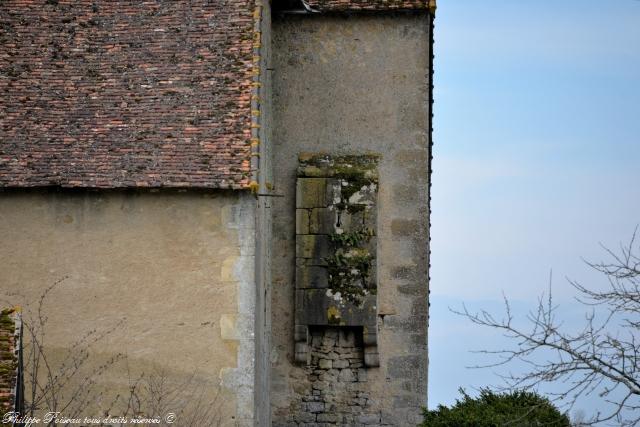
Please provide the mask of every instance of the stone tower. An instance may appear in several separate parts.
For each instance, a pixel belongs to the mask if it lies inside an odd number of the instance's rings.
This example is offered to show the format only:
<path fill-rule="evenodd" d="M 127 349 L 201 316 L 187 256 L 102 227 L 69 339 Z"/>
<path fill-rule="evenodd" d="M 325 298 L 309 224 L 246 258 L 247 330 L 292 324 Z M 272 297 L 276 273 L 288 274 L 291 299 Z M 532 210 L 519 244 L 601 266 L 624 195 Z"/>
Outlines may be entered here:
<path fill-rule="evenodd" d="M 273 122 L 272 147 L 275 189 L 285 197 L 273 199 L 271 386 L 272 423 L 277 426 L 336 425 L 416 425 L 420 420 L 420 407 L 426 405 L 429 237 L 429 197 L 431 142 L 432 33 L 434 6 L 431 2 L 397 1 L 309 1 L 305 7 L 293 9 L 291 4 L 273 12 L 271 65 Z"/>

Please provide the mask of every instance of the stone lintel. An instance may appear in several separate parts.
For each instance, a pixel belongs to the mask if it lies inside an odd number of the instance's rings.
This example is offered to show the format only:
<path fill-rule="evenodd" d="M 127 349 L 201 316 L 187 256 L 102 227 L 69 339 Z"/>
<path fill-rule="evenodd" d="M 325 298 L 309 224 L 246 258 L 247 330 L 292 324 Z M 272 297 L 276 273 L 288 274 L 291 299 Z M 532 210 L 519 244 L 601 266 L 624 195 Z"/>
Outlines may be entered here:
<path fill-rule="evenodd" d="M 303 325 L 323 325 L 346 326 L 361 326 L 368 327 L 375 335 L 376 325 L 376 295 L 368 295 L 363 298 L 363 302 L 361 306 L 356 306 L 342 298 L 338 296 L 331 296 L 329 289 L 298 289 L 296 292 L 296 324 Z"/>

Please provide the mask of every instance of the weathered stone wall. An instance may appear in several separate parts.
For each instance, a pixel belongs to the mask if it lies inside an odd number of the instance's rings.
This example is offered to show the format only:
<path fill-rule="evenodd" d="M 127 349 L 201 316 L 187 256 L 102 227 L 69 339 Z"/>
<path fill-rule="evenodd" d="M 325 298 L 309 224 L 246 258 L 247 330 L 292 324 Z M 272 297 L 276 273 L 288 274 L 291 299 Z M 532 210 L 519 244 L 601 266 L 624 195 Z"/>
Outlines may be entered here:
<path fill-rule="evenodd" d="M 18 310 L 12 307 L 11 309 L 2 309 L 0 312 L 0 417 L 9 412 L 20 411 L 22 408 L 23 393 L 21 375 L 21 341 L 22 331 L 21 319 Z"/>
<path fill-rule="evenodd" d="M 128 387 L 142 374 L 163 378 L 169 388 L 175 386 L 205 399 L 204 410 L 211 410 L 210 425 L 253 425 L 254 402 L 255 316 L 255 198 L 248 193 L 160 192 L 77 192 L 35 191 L 0 193 L 0 266 L 0 300 L 23 306 L 25 323 L 32 319 L 40 296 L 57 280 L 66 277 L 48 293 L 44 307 L 47 318 L 45 349 L 51 363 L 57 367 L 67 355 L 84 347 L 75 347 L 79 339 L 92 331 L 107 334 L 91 346 L 89 357 L 75 381 L 116 357 L 91 388 L 95 396 L 82 415 L 101 415 L 112 405 L 116 392 L 126 396 Z M 162 411 L 178 413 L 179 408 L 168 406 Z M 111 414 L 117 414 L 121 403 L 112 406 Z M 189 425 L 185 419 L 176 419 L 177 425 Z"/>
<path fill-rule="evenodd" d="M 292 418 L 294 422 L 309 424 L 340 424 L 352 426 L 360 424 L 371 425 L 394 425 L 383 423 L 378 403 L 372 399 L 367 381 L 368 369 L 365 369 L 362 336 L 362 330 L 355 328 L 315 328 L 310 331 L 311 338 L 310 363 L 305 369 L 309 382 L 298 386 L 296 391 L 303 397 L 296 399 L 292 409 L 294 414 Z"/>
<path fill-rule="evenodd" d="M 256 310 L 255 347 L 256 353 L 255 374 L 255 421 L 257 426 L 270 426 L 270 372 L 269 365 L 271 326 L 271 216 L 273 181 L 272 169 L 271 110 L 271 95 L 272 91 L 270 66 L 271 62 L 271 9 L 266 3 L 262 7 L 260 62 L 260 93 L 265 95 L 260 98 L 261 109 L 259 135 L 259 160 L 256 229 Z"/>
<path fill-rule="evenodd" d="M 429 144 L 429 18 L 427 14 L 418 14 L 291 16 L 275 17 L 273 28 L 273 112 L 274 172 L 276 191 L 285 197 L 274 199 L 273 212 L 272 366 L 271 381 L 272 418 L 274 426 L 331 425 L 416 425 L 420 420 L 420 407 L 426 404 L 427 369 Z M 331 349 L 334 332 L 326 332 L 327 344 L 310 350 L 317 358 L 317 366 L 299 366 L 295 364 L 294 331 L 296 169 L 300 152 L 323 152 L 333 154 L 379 153 L 379 183 L 376 238 L 377 312 L 377 332 L 380 367 L 363 370 L 354 367 L 335 368 L 333 356 L 342 367 L 344 360 L 357 359 Z M 325 379 L 329 385 L 328 389 L 317 388 Z"/>

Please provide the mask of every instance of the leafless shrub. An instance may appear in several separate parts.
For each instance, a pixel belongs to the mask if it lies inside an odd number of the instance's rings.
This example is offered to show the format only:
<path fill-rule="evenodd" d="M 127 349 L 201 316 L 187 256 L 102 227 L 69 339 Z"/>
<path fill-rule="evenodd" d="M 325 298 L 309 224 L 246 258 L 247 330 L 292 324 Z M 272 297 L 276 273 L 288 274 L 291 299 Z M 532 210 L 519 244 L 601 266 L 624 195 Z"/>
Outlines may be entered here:
<path fill-rule="evenodd" d="M 91 349 L 103 340 L 123 323 L 119 322 L 111 327 L 100 331 L 96 329 L 88 331 L 69 346 L 61 360 L 54 362 L 48 350 L 47 334 L 48 320 L 46 308 L 50 294 L 68 278 L 63 277 L 47 287 L 33 303 L 28 302 L 23 308 L 22 320 L 24 334 L 23 345 L 23 372 L 25 388 L 24 416 L 33 417 L 47 413 L 61 413 L 70 418 L 77 418 L 90 402 L 100 398 L 100 393 L 95 392 L 95 385 L 98 379 L 116 363 L 124 357 L 122 354 L 116 354 L 99 366 L 92 367 L 87 364 Z M 17 297 L 24 299 L 23 295 L 11 294 L 6 296 L 9 301 Z M 50 418 L 48 425 L 56 425 L 56 418 Z"/>
<path fill-rule="evenodd" d="M 166 371 L 156 369 L 148 374 L 140 374 L 133 380 L 125 353 L 117 353 L 98 366 L 89 363 L 91 351 L 123 324 L 124 320 L 102 330 L 94 329 L 88 331 L 69 346 L 60 360 L 52 361 L 47 341 L 48 319 L 46 309 L 48 298 L 53 291 L 65 281 L 65 276 L 46 288 L 33 303 L 28 302 L 23 309 L 24 346 L 23 350 L 24 360 L 23 372 L 25 384 L 25 394 L 24 417 L 39 417 L 46 420 L 42 415 L 48 413 L 59 413 L 60 417 L 50 417 L 49 426 L 67 426 L 72 424 L 64 419 L 83 419 L 89 406 L 98 400 L 110 402 L 103 414 L 91 414 L 93 418 L 105 419 L 130 418 L 160 419 L 160 423 L 135 423 L 141 426 L 175 425 L 196 426 L 221 426 L 223 400 L 218 390 L 211 387 L 209 383 L 199 380 L 195 372 L 183 381 L 172 381 Z M 127 368 L 128 390 L 124 393 L 108 396 L 96 386 L 100 378 L 114 369 L 117 363 L 123 363 Z M 2 303 L 11 306 L 14 298 L 26 299 L 20 294 L 6 295 Z M 98 425 L 124 425 L 117 423 L 101 423 Z"/>
<path fill-rule="evenodd" d="M 127 405 L 121 413 L 124 417 L 138 417 L 160 419 L 161 423 L 152 425 L 218 426 L 222 425 L 222 407 L 224 402 L 218 389 L 213 390 L 208 382 L 198 380 L 198 374 L 194 373 L 184 380 L 176 381 L 171 380 L 167 372 L 160 369 L 156 369 L 148 374 L 143 374 L 134 380 L 130 380 L 129 393 L 122 399 Z M 166 417 L 171 414 L 169 423 Z"/>

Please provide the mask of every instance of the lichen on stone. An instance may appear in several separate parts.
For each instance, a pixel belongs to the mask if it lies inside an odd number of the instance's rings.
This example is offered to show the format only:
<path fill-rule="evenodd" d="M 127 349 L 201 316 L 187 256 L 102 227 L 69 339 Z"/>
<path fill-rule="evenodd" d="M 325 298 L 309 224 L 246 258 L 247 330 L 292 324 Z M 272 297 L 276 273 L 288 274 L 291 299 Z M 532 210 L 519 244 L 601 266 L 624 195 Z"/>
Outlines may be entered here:
<path fill-rule="evenodd" d="M 327 315 L 328 323 L 334 325 L 340 325 L 341 323 L 341 315 L 339 309 L 334 306 L 330 306 L 327 310 Z"/>
<path fill-rule="evenodd" d="M 368 243 L 372 236 L 371 230 L 359 230 L 355 232 L 329 235 L 332 246 L 331 255 L 326 258 L 329 275 L 328 287 L 334 295 L 339 294 L 348 301 L 357 305 L 361 304 L 362 300 L 366 295 L 375 293 L 375 288 L 370 286 L 370 274 L 374 257 L 367 248 L 359 247 L 359 245 Z"/>

